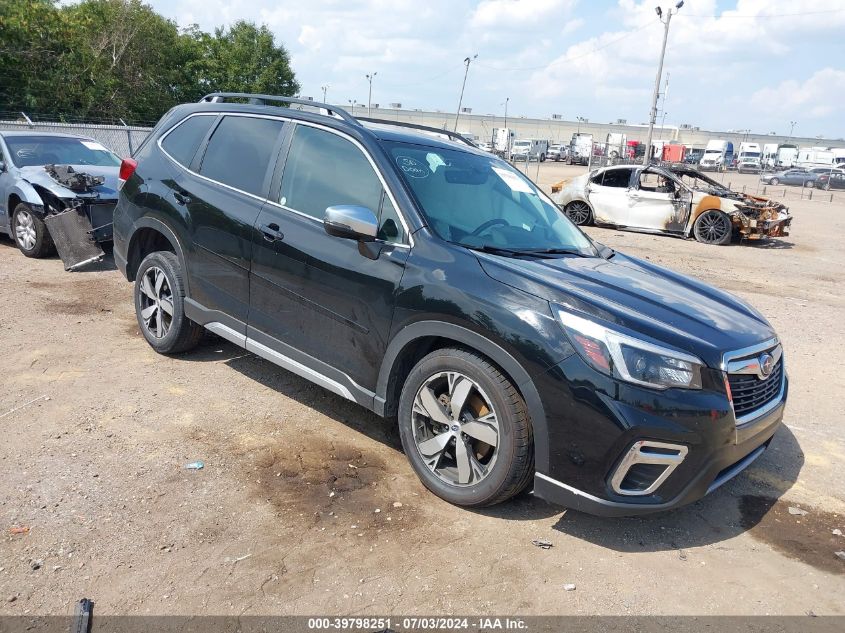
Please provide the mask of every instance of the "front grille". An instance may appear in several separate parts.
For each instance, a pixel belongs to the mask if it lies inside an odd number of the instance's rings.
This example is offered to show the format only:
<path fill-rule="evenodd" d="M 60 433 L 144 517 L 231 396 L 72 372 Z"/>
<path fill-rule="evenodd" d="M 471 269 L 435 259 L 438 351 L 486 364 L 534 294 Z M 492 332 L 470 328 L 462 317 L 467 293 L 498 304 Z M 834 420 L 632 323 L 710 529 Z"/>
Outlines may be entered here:
<path fill-rule="evenodd" d="M 737 418 L 750 414 L 773 401 L 780 393 L 783 375 L 783 360 L 781 356 L 771 373 L 767 378 L 761 380 L 758 376 L 750 374 L 729 374 L 728 378 L 732 394 L 734 411 Z"/>

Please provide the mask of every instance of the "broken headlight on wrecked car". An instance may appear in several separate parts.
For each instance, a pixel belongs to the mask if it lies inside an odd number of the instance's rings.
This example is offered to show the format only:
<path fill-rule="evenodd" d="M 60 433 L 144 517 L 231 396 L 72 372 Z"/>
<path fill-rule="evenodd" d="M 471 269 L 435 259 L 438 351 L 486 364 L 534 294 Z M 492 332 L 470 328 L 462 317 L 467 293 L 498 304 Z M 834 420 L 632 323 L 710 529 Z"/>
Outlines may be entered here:
<path fill-rule="evenodd" d="M 577 352 L 594 369 L 612 377 L 631 383 L 657 389 L 677 388 L 701 389 L 701 375 L 704 364 L 700 359 L 687 353 L 658 345 L 624 334 L 586 318 L 572 313 L 559 306 L 553 305 L 554 312 Z"/>

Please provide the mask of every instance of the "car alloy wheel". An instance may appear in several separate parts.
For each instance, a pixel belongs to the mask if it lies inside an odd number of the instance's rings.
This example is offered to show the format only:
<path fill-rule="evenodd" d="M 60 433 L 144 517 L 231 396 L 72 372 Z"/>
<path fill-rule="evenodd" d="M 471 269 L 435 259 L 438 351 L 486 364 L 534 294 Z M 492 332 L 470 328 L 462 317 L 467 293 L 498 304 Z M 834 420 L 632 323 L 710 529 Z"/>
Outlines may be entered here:
<path fill-rule="evenodd" d="M 172 290 L 164 271 L 154 265 L 146 270 L 142 278 L 140 287 L 141 293 L 141 316 L 145 327 L 151 336 L 160 339 L 166 336 L 172 324 L 174 311 Z"/>
<path fill-rule="evenodd" d="M 589 222 L 591 215 L 590 207 L 584 202 L 580 201 L 576 201 L 569 204 L 566 208 L 567 216 L 577 225 L 583 225 Z"/>
<path fill-rule="evenodd" d="M 778 185 L 779 183 L 779 179 L 777 178 L 773 178 L 770 180 L 770 184 L 774 186 Z"/>
<path fill-rule="evenodd" d="M 444 483 L 462 487 L 475 485 L 482 481 L 492 469 L 496 460 L 499 441 L 499 426 L 497 416 L 490 399 L 478 385 L 464 374 L 452 370 L 435 374 L 425 380 L 415 396 L 412 409 L 412 431 L 416 448 L 429 470 Z"/>
<path fill-rule="evenodd" d="M 719 211 L 707 211 L 698 219 L 697 224 L 696 236 L 702 241 L 706 243 L 717 244 L 723 244 L 730 237 L 732 230 L 731 222 L 727 215 Z"/>
<path fill-rule="evenodd" d="M 34 219 L 31 213 L 27 210 L 19 209 L 15 215 L 15 236 L 20 247 L 28 251 L 34 250 L 36 244 L 37 236 Z"/>

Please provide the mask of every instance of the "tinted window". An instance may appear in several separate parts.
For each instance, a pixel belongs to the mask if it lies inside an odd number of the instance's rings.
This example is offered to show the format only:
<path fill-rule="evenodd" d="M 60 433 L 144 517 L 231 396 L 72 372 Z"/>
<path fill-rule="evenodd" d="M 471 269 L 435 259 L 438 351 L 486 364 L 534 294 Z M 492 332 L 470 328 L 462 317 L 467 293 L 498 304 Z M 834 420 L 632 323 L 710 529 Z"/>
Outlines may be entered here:
<path fill-rule="evenodd" d="M 335 134 L 309 126 L 299 125 L 296 129 L 289 153 L 282 182 L 280 204 L 322 220 L 327 207 L 342 204 L 365 206 L 378 215 L 382 193 L 382 185 L 367 158 L 353 143 Z"/>
<path fill-rule="evenodd" d="M 284 123 L 278 120 L 248 117 L 226 116 L 212 134 L 203 158 L 199 173 L 206 177 L 246 192 L 258 195 L 263 195 L 263 185 L 269 164 L 274 157 L 273 151 Z"/>
<path fill-rule="evenodd" d="M 398 214 L 389 197 L 386 194 L 383 199 L 381 214 L 379 220 L 379 230 L 377 236 L 380 239 L 391 242 L 405 242 L 405 232 Z"/>
<path fill-rule="evenodd" d="M 187 119 L 166 135 L 161 144 L 164 150 L 179 163 L 185 166 L 189 166 L 202 140 L 217 116 L 195 116 Z"/>
<path fill-rule="evenodd" d="M 604 178 L 601 184 L 606 187 L 612 187 L 627 188 L 630 182 L 631 170 L 627 169 L 612 169 L 614 170 L 609 170 L 604 173 Z"/>

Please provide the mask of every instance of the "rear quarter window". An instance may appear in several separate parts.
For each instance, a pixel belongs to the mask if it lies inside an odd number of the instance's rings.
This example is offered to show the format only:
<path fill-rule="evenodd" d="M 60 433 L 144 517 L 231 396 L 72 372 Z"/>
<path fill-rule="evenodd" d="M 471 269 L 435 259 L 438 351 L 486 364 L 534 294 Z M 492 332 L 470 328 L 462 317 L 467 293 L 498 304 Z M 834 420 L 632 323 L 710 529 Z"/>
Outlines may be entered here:
<path fill-rule="evenodd" d="M 187 118 L 165 136 L 161 142 L 162 148 L 177 162 L 186 167 L 190 166 L 198 147 L 216 119 L 216 115 L 200 115 Z"/>

